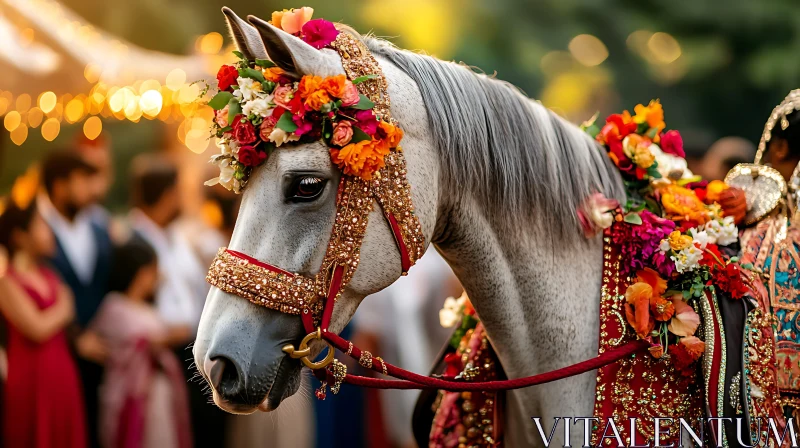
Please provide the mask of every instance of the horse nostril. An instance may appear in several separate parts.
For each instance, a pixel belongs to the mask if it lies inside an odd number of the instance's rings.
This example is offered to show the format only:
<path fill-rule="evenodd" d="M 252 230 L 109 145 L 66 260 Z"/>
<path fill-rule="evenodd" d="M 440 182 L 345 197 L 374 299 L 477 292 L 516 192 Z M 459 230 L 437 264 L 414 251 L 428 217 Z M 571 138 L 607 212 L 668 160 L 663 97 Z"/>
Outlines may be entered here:
<path fill-rule="evenodd" d="M 223 356 L 219 356 L 206 361 L 206 372 L 213 387 L 220 393 L 230 392 L 238 389 L 239 383 L 239 375 L 236 367 L 232 361 Z"/>

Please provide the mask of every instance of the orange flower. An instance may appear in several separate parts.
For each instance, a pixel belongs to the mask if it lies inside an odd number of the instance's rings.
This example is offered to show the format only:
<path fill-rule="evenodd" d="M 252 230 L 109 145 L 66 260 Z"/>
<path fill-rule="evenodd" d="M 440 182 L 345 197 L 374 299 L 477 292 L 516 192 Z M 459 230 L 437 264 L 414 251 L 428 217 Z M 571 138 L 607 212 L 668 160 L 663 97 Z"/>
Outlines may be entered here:
<path fill-rule="evenodd" d="M 343 98 L 346 92 L 346 83 L 347 79 L 346 75 L 342 74 L 331 77 L 326 77 L 322 82 L 318 88 L 325 90 L 331 97 L 339 98 Z"/>
<path fill-rule="evenodd" d="M 403 137 L 403 133 L 402 129 L 384 121 L 379 121 L 379 126 L 382 131 L 386 134 L 385 140 L 388 144 L 389 148 L 395 148 L 399 146 L 400 142 Z"/>
<path fill-rule="evenodd" d="M 730 187 L 722 181 L 718 180 L 715 180 L 710 182 L 707 186 L 706 191 L 706 197 L 709 203 L 718 202 L 720 201 L 720 195 L 726 190 Z"/>
<path fill-rule="evenodd" d="M 655 296 L 650 299 L 650 310 L 653 314 L 655 320 L 663 322 L 668 321 L 672 318 L 675 313 L 675 309 L 673 303 L 659 296 Z"/>
<path fill-rule="evenodd" d="M 365 140 L 357 143 L 351 143 L 340 150 L 335 148 L 330 149 L 331 155 L 334 162 L 345 174 L 357 176 L 365 180 L 371 180 L 374 173 L 385 166 L 385 157 L 391 150 L 384 141 L 379 141 L 373 140 L 369 141 Z"/>
<path fill-rule="evenodd" d="M 638 282 L 628 287 L 625 294 L 626 300 L 625 309 L 627 321 L 634 329 L 637 334 L 640 338 L 646 338 L 655 326 L 655 322 L 650 312 L 650 300 L 653 296 L 653 288 L 648 284 L 644 282 Z"/>
<path fill-rule="evenodd" d="M 269 67 L 271 68 L 266 68 L 262 70 L 262 72 L 266 80 L 277 83 L 281 80 L 281 75 L 285 74 L 284 70 L 278 67 Z"/>
<path fill-rule="evenodd" d="M 298 9 L 285 10 L 281 11 L 276 11 L 272 13 L 272 24 L 277 27 L 291 34 L 295 34 L 301 31 L 303 25 L 311 19 L 314 11 L 313 8 L 307 7 L 303 7 Z"/>
<path fill-rule="evenodd" d="M 661 131 L 665 128 L 663 108 L 659 100 L 651 100 L 648 106 L 640 104 L 635 107 L 634 110 L 636 114 L 632 119 L 638 124 L 647 123 L 650 129 L 656 129 L 657 133 L 654 139 L 655 142 L 658 142 L 658 137 Z"/>
<path fill-rule="evenodd" d="M 659 359 L 663 356 L 664 352 L 664 349 L 662 345 L 656 345 L 648 348 L 649 351 L 654 358 Z"/>
<path fill-rule="evenodd" d="M 692 190 L 681 187 L 675 184 L 669 184 L 660 189 L 662 207 L 670 219 L 677 220 L 686 220 L 693 221 L 699 224 L 703 224 L 709 220 L 704 204 L 695 194 Z"/>
<path fill-rule="evenodd" d="M 692 307 L 688 305 L 679 295 L 671 298 L 675 311 L 674 317 L 668 326 L 669 331 L 676 335 L 685 337 L 694 335 L 700 323 L 699 317 Z"/>
<path fill-rule="evenodd" d="M 664 279 L 660 277 L 658 273 L 654 270 L 650 268 L 646 268 L 637 272 L 637 281 L 646 283 L 651 287 L 653 291 L 653 295 L 659 296 L 666 291 L 667 283 Z"/>
<path fill-rule="evenodd" d="M 703 354 L 705 350 L 705 343 L 697 337 L 692 336 L 682 338 L 680 342 L 684 347 L 688 353 L 692 356 L 693 360 L 699 359 Z"/>
<path fill-rule="evenodd" d="M 319 111 L 322 106 L 332 101 L 328 94 L 325 90 L 318 90 L 307 97 L 304 103 L 306 107 L 310 110 Z"/>
<path fill-rule="evenodd" d="M 322 77 L 310 75 L 304 75 L 300 81 L 298 87 L 298 93 L 303 100 L 318 90 L 323 81 Z"/>

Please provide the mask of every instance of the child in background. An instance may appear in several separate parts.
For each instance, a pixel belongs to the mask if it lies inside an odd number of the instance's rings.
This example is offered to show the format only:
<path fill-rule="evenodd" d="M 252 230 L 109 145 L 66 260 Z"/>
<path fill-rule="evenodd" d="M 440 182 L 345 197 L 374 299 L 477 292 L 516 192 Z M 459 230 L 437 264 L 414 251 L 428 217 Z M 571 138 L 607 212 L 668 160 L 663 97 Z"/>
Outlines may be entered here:
<path fill-rule="evenodd" d="M 64 328 L 72 322 L 75 312 L 71 294 L 55 274 L 42 264 L 42 260 L 51 255 L 55 249 L 55 240 L 48 226 L 38 212 L 33 198 L 23 203 L 17 198 L 7 202 L 5 210 L 0 213 L 0 244 L 9 257 L 4 273 L 0 272 L 0 315 L 5 321 L 3 326 L 7 332 L 7 376 L 3 393 L 2 428 L 3 432 L 0 446 L 46 448 L 51 447 L 86 448 L 86 425 L 83 397 L 75 363 L 71 355 Z"/>
<path fill-rule="evenodd" d="M 192 445 L 186 387 L 180 362 L 169 348 L 172 341 L 186 339 L 188 328 L 170 328 L 162 321 L 152 303 L 154 291 L 158 280 L 158 265 L 155 251 L 144 241 L 135 238 L 115 250 L 110 294 L 106 297 L 90 327 L 108 340 L 111 351 L 100 393 L 101 418 L 100 425 L 101 442 L 107 448 L 188 448 Z"/>

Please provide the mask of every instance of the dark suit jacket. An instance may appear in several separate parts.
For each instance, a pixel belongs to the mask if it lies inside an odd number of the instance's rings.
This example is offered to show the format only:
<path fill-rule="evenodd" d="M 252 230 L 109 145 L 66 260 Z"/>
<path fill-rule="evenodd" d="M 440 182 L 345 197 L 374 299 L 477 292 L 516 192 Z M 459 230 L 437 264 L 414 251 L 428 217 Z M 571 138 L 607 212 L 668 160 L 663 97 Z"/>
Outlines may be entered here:
<path fill-rule="evenodd" d="M 50 260 L 53 267 L 72 291 L 74 295 L 77 322 L 81 327 L 85 327 L 96 313 L 103 299 L 108 292 L 108 288 L 112 261 L 112 244 L 108 232 L 100 226 L 92 223 L 97 250 L 97 260 L 93 277 L 87 285 L 80 281 L 70 263 L 57 236 L 57 249 L 54 257 Z"/>

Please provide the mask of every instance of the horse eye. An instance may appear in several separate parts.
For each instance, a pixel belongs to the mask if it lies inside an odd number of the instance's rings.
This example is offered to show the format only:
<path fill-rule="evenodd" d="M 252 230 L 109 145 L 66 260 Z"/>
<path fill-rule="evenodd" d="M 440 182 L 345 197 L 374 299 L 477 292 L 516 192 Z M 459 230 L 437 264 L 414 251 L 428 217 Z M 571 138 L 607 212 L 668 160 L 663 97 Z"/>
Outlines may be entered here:
<path fill-rule="evenodd" d="M 318 198 L 324 190 L 326 184 L 326 180 L 315 176 L 302 176 L 295 179 L 290 186 L 285 197 L 290 201 L 295 202 L 309 202 Z"/>

